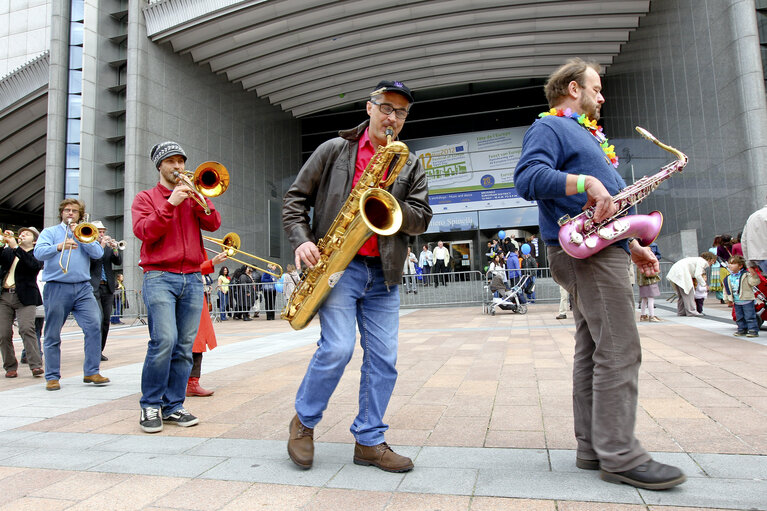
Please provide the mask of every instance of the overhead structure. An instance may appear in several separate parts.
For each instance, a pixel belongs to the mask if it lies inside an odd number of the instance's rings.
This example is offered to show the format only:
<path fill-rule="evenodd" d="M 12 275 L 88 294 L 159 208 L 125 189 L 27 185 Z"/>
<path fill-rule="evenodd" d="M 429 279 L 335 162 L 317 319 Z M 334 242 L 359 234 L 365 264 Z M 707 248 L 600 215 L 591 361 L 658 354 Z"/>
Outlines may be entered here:
<path fill-rule="evenodd" d="M 391 1 L 383 5 L 378 0 L 197 0 L 160 0 L 144 8 L 148 36 L 157 43 L 170 43 L 175 52 L 190 55 L 199 65 L 204 65 L 298 117 L 330 109 L 366 97 L 372 84 L 383 77 L 400 79 L 414 90 L 457 84 L 521 78 L 543 78 L 570 56 L 580 56 L 609 66 L 649 8 L 650 0 L 463 0 Z"/>
<path fill-rule="evenodd" d="M 49 54 L 46 52 L 15 71 L 0 79 L 0 223 L 22 226 L 42 225 L 43 220 L 46 156 Z"/>

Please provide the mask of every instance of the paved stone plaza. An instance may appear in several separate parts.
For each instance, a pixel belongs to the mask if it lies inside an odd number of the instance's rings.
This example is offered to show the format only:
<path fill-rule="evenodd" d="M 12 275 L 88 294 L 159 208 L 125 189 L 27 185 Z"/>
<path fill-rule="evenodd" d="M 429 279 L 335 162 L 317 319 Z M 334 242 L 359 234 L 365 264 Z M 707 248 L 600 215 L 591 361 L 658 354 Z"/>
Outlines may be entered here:
<path fill-rule="evenodd" d="M 111 332 L 101 370 L 114 384 L 98 388 L 82 384 L 82 335 L 69 326 L 63 341 L 61 392 L 45 392 L 43 379 L 33 379 L 27 366 L 19 368 L 19 378 L 0 380 L 0 509 L 177 510 L 327 509 L 394 510 L 602 510 L 767 509 L 767 330 L 757 339 L 736 339 L 727 308 L 709 299 L 705 318 L 677 318 L 674 306 L 662 301 L 658 310 L 662 323 L 639 323 L 644 348 L 636 435 L 657 460 L 681 466 L 689 478 L 684 485 L 661 493 L 601 482 L 597 472 L 576 469 L 571 404 L 572 319 L 556 321 L 556 305 L 536 304 L 523 316 L 501 311 L 493 317 L 483 314 L 481 307 L 403 310 L 400 331 L 399 379 L 387 415 L 387 440 L 396 451 L 414 458 L 415 470 L 402 475 L 352 464 L 353 439 L 348 429 L 356 413 L 361 349 L 357 351 L 316 432 L 317 451 L 313 470 L 298 471 L 286 454 L 287 425 L 293 414 L 292 401 L 319 334 L 317 322 L 296 333 L 284 321 L 216 322 L 219 347 L 204 356 L 202 385 L 217 390 L 211 398 L 188 398 L 185 406 L 202 420 L 195 428 L 168 426 L 155 436 L 142 433 L 138 424 L 139 379 L 147 337 L 146 325 L 118 326 Z"/>

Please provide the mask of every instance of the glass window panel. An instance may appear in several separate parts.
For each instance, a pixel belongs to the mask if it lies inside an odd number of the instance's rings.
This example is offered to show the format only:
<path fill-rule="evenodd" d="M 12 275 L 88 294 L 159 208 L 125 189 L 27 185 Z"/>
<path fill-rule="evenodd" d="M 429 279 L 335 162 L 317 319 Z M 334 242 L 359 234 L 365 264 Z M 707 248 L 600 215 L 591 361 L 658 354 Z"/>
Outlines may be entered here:
<path fill-rule="evenodd" d="M 82 93 L 82 71 L 76 70 L 69 70 L 69 94 Z"/>
<path fill-rule="evenodd" d="M 66 149 L 66 167 L 71 169 L 72 168 L 79 169 L 80 161 L 80 148 L 79 144 L 67 144 Z"/>
<path fill-rule="evenodd" d="M 81 118 L 82 96 L 73 94 L 68 95 L 68 109 L 67 118 Z"/>
<path fill-rule="evenodd" d="M 71 21 L 83 21 L 84 17 L 84 0 L 72 0 L 71 5 L 71 18 L 70 16 Z"/>
<path fill-rule="evenodd" d="M 80 22 L 70 22 L 70 33 L 69 37 L 70 45 L 83 45 L 83 31 L 84 25 Z"/>
<path fill-rule="evenodd" d="M 69 69 L 82 69 L 83 55 L 83 48 L 79 46 L 70 46 L 69 65 Z"/>
<path fill-rule="evenodd" d="M 65 195 L 68 197 L 72 196 L 76 198 L 79 194 L 79 183 L 80 173 L 79 169 L 66 169 L 65 188 Z"/>
<path fill-rule="evenodd" d="M 67 143 L 80 143 L 80 131 L 81 123 L 80 119 L 68 119 L 67 124 Z"/>

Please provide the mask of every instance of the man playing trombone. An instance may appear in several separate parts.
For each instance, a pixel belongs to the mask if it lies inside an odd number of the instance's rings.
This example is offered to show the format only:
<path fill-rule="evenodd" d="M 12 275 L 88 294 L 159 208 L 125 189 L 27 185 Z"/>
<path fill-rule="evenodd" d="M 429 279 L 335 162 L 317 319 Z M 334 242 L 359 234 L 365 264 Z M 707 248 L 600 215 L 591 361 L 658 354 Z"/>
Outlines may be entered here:
<path fill-rule="evenodd" d="M 103 257 L 91 260 L 90 271 L 90 277 L 92 288 L 101 312 L 101 361 L 109 360 L 103 353 L 109 331 L 112 312 L 114 304 L 114 293 L 116 282 L 113 265 L 122 265 L 122 256 L 118 246 L 118 242 L 106 234 L 107 228 L 98 220 L 93 222 L 98 231 L 98 240 L 104 252 Z"/>
<path fill-rule="evenodd" d="M 43 229 L 34 250 L 34 257 L 44 262 L 42 280 L 46 283 L 43 293 L 45 312 L 44 354 L 46 389 L 50 391 L 60 390 L 60 333 L 67 317 L 71 311 L 84 334 L 84 349 L 83 382 L 103 385 L 111 381 L 99 374 L 100 360 L 100 336 L 99 329 L 100 313 L 90 282 L 90 260 L 102 257 L 104 250 L 96 239 L 96 233 L 82 240 L 76 238 L 76 225 L 85 215 L 84 203 L 69 197 L 59 204 L 61 224 Z"/>
<path fill-rule="evenodd" d="M 138 193 L 132 205 L 133 232 L 142 242 L 139 265 L 144 269 L 143 298 L 147 307 L 150 338 L 142 373 L 140 406 L 141 410 L 140 426 L 145 433 L 161 432 L 164 421 L 186 427 L 197 425 L 199 419 L 183 408 L 193 360 L 192 349 L 203 307 L 203 288 L 200 266 L 206 258 L 199 230 L 214 231 L 220 227 L 221 217 L 209 199 L 203 197 L 184 179 L 186 154 L 176 142 L 167 141 L 154 145 L 149 155 L 159 173 L 159 183 L 155 188 Z M 203 199 L 209 212 L 200 205 Z"/>

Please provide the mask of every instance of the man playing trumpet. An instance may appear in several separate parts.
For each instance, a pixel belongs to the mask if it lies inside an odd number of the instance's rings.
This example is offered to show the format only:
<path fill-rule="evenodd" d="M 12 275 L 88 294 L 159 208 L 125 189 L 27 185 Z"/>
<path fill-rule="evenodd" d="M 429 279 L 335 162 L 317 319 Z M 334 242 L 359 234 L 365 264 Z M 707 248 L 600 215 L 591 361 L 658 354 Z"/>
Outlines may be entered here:
<path fill-rule="evenodd" d="M 94 295 L 98 303 L 101 313 L 101 361 L 109 360 L 103 353 L 106 344 L 114 302 L 114 293 L 116 282 L 113 265 L 122 265 L 122 256 L 117 241 L 106 234 L 107 228 L 98 220 L 93 222 L 98 231 L 98 240 L 104 252 L 102 258 L 91 260 L 90 271 L 90 279 Z"/>
<path fill-rule="evenodd" d="M 200 230 L 215 231 L 221 226 L 221 217 L 209 199 L 205 198 L 210 214 L 199 204 L 189 198 L 197 192 L 177 176 L 183 175 L 187 157 L 180 145 L 167 140 L 154 146 L 150 152 L 150 157 L 159 172 L 159 183 L 155 188 L 138 193 L 132 205 L 133 232 L 142 242 L 139 265 L 144 269 L 143 298 L 147 307 L 150 338 L 142 373 L 140 405 L 141 409 L 140 426 L 144 432 L 153 433 L 163 430 L 163 421 L 184 427 L 195 426 L 200 420 L 183 407 L 193 361 L 192 348 L 199 324 L 203 306 L 203 287 L 200 266 L 206 259 Z"/>
<path fill-rule="evenodd" d="M 0 281 L 2 285 L 0 292 L 0 349 L 7 378 L 13 378 L 17 376 L 18 365 L 12 340 L 13 334 L 12 328 L 14 317 L 18 320 L 18 329 L 26 351 L 26 357 L 33 376 L 37 377 L 43 375 L 42 362 L 35 329 L 35 307 L 42 304 L 42 299 L 36 283 L 36 277 L 43 265 L 33 255 L 33 249 L 39 233 L 34 227 L 26 227 L 19 230 L 18 243 L 12 231 L 5 231 L 2 238 L 6 245 L 0 252 Z"/>
<path fill-rule="evenodd" d="M 45 308 L 44 358 L 45 366 L 46 390 L 53 391 L 60 389 L 60 333 L 67 317 L 71 311 L 84 334 L 84 349 L 83 382 L 103 385 L 111 381 L 99 374 L 100 354 L 99 311 L 90 282 L 90 260 L 102 257 L 105 252 L 97 240 L 86 243 L 79 242 L 74 236 L 75 226 L 85 214 L 84 203 L 69 197 L 59 204 L 61 223 L 43 230 L 34 249 L 34 257 L 44 262 L 42 280 L 46 282 L 43 293 Z"/>

